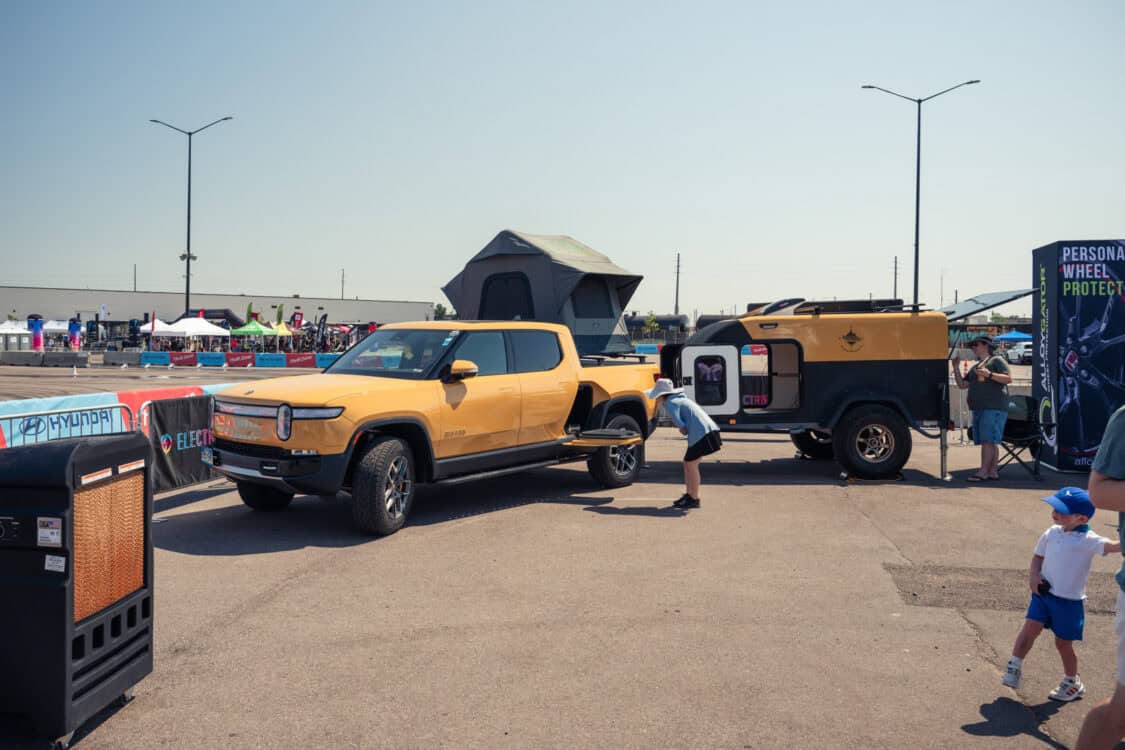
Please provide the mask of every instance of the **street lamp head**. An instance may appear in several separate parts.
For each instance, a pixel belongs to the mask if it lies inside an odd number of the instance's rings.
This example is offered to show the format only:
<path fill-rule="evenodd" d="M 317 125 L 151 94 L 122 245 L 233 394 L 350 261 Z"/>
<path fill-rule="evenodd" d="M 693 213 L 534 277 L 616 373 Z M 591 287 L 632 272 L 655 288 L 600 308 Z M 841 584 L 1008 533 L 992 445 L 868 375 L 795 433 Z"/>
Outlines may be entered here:
<path fill-rule="evenodd" d="M 866 89 L 873 89 L 876 87 L 872 85 L 862 85 L 861 88 Z"/>
<path fill-rule="evenodd" d="M 977 80 L 972 80 L 968 81 L 965 85 L 977 84 L 981 82 L 978 78 Z"/>
<path fill-rule="evenodd" d="M 223 121 L 232 120 L 233 118 L 233 116 L 228 116 L 223 118 L 219 121 Z"/>

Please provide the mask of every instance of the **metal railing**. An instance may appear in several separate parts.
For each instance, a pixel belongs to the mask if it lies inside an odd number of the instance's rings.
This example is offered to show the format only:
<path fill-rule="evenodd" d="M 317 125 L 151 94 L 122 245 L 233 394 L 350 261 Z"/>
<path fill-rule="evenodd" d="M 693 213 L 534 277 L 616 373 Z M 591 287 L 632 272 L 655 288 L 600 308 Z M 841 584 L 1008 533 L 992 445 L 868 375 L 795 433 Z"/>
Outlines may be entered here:
<path fill-rule="evenodd" d="M 0 416 L 0 427 L 8 447 L 31 445 L 57 440 L 78 437 L 127 433 L 137 430 L 140 426 L 131 408 L 125 404 L 118 403 L 110 405 L 49 410 Z"/>

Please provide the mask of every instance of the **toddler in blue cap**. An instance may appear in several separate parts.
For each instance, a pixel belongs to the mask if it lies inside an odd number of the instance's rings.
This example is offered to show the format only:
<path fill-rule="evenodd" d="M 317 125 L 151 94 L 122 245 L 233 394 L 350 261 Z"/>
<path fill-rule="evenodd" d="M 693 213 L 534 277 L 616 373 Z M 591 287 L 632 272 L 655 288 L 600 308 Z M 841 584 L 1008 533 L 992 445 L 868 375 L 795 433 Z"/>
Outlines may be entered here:
<path fill-rule="evenodd" d="M 1065 487 L 1043 500 L 1052 507 L 1053 524 L 1039 539 L 1030 565 L 1029 580 L 1031 599 L 1024 624 L 1015 641 L 1002 683 L 1013 688 L 1019 688 L 1023 660 L 1044 628 L 1050 628 L 1055 634 L 1055 644 L 1063 663 L 1064 678 L 1048 697 L 1054 700 L 1067 702 L 1083 697 L 1085 690 L 1078 673 L 1077 657 L 1072 643 L 1083 639 L 1085 589 L 1094 555 L 1120 552 L 1121 545 L 1091 531 L 1088 522 L 1096 510 L 1085 490 L 1075 487 Z"/>

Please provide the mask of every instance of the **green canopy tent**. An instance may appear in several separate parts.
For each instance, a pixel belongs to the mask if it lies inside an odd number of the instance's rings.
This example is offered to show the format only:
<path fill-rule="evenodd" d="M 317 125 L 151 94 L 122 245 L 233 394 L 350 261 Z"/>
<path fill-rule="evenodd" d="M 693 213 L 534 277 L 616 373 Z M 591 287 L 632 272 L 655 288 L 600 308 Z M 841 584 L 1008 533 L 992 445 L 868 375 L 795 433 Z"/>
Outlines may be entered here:
<path fill-rule="evenodd" d="M 256 320 L 250 320 L 247 324 L 239 328 L 230 331 L 230 335 L 245 336 L 274 336 L 278 335 L 276 330 L 263 325 Z"/>

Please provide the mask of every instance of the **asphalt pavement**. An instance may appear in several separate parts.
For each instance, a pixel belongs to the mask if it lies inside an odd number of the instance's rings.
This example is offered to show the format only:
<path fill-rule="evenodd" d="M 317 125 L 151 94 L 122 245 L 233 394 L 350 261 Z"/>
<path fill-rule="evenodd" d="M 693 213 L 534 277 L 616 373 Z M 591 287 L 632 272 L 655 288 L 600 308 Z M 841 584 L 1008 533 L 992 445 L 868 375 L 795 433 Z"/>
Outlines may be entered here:
<path fill-rule="evenodd" d="M 391 538 L 371 539 L 352 528 L 347 498 L 298 497 L 286 513 L 254 513 L 223 480 L 158 497 L 155 504 L 155 671 L 138 685 L 133 703 L 104 713 L 80 731 L 73 746 L 83 750 L 242 748 L 1069 748 L 1087 711 L 1113 689 L 1113 556 L 1094 560 L 1086 641 L 1077 648 L 1088 698 L 1065 706 L 1046 699 L 1062 670 L 1049 636 L 1041 639 L 1027 660 L 1019 692 L 1000 686 L 1000 675 L 1027 605 L 1026 566 L 1051 513 L 1040 497 L 1085 477 L 1050 474 L 1039 484 L 1014 465 L 997 483 L 967 484 L 978 450 L 955 445 L 950 449 L 951 482 L 939 479 L 937 442 L 916 436 L 914 453 L 901 481 L 843 481 L 835 463 L 798 460 L 786 437 L 727 434 L 719 457 L 704 460 L 703 507 L 682 513 L 670 505 L 681 492 L 679 459 L 686 445 L 674 430 L 661 429 L 648 445 L 648 464 L 638 484 L 614 491 L 598 489 L 580 463 L 456 487 L 421 489 L 409 524 Z M 46 747 L 16 719 L 0 718 L 0 746 L 22 750 Z M 1115 518 L 1096 516 L 1093 529 L 1110 536 Z"/>

